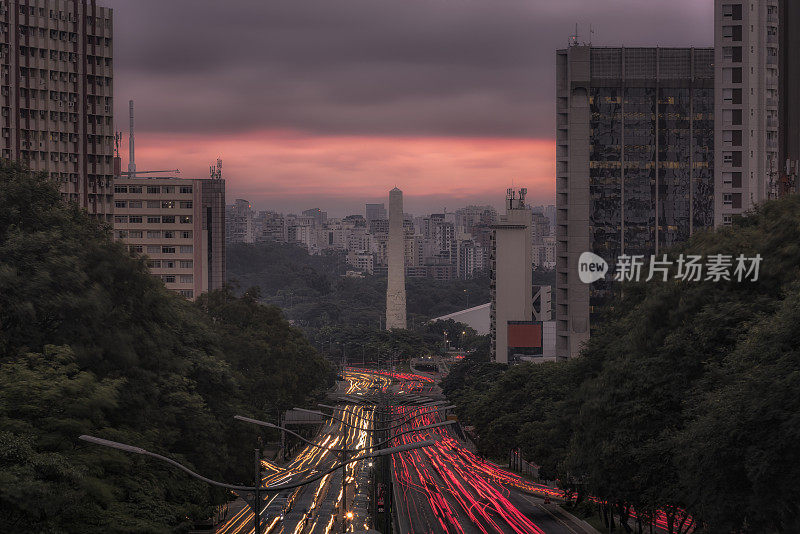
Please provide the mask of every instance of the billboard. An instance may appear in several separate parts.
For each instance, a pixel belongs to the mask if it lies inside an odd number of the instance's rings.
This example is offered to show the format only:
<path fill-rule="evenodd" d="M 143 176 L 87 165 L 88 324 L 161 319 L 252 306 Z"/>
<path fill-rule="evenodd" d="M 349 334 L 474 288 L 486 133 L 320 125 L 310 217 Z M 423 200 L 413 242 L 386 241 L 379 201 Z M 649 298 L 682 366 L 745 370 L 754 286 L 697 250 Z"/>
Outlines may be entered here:
<path fill-rule="evenodd" d="M 543 342 L 542 321 L 509 321 L 507 324 L 507 333 L 509 357 L 509 361 L 513 360 L 512 355 L 541 355 L 543 351 Z"/>

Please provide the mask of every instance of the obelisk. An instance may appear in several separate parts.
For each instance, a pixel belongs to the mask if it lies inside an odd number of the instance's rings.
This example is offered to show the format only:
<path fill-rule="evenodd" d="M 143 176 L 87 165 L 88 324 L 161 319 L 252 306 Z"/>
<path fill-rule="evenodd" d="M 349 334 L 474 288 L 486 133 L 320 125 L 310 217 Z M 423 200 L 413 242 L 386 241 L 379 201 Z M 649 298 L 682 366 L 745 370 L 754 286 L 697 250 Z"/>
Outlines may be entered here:
<path fill-rule="evenodd" d="M 403 223 L 404 216 L 402 191 L 396 187 L 389 192 L 389 235 L 387 248 L 388 264 L 388 272 L 386 310 L 386 329 L 389 330 L 393 328 L 406 329 L 407 325 L 406 314 L 405 267 L 405 242 Z"/>

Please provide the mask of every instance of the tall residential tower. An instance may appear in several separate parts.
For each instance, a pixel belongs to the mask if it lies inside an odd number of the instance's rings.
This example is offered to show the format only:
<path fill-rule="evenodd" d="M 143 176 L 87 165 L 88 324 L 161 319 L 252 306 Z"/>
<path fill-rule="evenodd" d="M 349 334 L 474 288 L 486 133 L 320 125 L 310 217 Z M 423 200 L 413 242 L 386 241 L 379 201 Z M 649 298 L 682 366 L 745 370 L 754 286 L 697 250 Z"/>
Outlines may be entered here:
<path fill-rule="evenodd" d="M 113 212 L 113 164 L 114 134 L 113 111 L 113 15 L 111 9 L 98 6 L 93 0 L 11 0 L 0 2 L 0 52 L 2 120 L 1 157 L 26 163 L 34 171 L 43 171 L 59 182 L 63 200 L 73 201 L 105 221 L 111 221 Z"/>

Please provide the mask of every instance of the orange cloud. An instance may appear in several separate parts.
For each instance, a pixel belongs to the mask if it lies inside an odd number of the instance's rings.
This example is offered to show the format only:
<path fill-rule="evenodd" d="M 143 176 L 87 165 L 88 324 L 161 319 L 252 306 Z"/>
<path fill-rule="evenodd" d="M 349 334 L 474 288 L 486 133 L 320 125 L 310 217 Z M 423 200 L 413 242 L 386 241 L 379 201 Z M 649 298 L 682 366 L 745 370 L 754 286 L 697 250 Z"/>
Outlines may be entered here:
<path fill-rule="evenodd" d="M 282 197 L 291 198 L 303 197 L 324 206 L 324 199 L 357 199 L 381 197 L 396 184 L 408 197 L 501 198 L 511 184 L 528 187 L 531 199 L 551 203 L 554 195 L 554 142 L 549 139 L 370 137 L 336 136 L 311 136 L 289 132 L 262 131 L 219 137 L 185 135 L 178 137 L 161 134 L 140 133 L 137 139 L 137 166 L 140 170 L 180 168 L 184 177 L 208 177 L 208 164 L 219 155 L 224 159 L 223 175 L 227 179 L 228 198 L 244 197 L 259 205 L 261 199 L 269 199 L 271 204 Z"/>

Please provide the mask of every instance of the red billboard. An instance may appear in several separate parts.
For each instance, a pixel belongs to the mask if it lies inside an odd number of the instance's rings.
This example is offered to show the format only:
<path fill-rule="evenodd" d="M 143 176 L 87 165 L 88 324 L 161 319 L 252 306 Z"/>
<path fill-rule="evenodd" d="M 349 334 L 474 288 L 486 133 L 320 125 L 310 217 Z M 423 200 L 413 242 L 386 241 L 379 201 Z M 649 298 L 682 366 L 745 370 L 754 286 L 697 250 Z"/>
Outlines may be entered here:
<path fill-rule="evenodd" d="M 537 322 L 509 321 L 507 325 L 508 343 L 508 348 L 542 348 L 542 322 Z"/>

